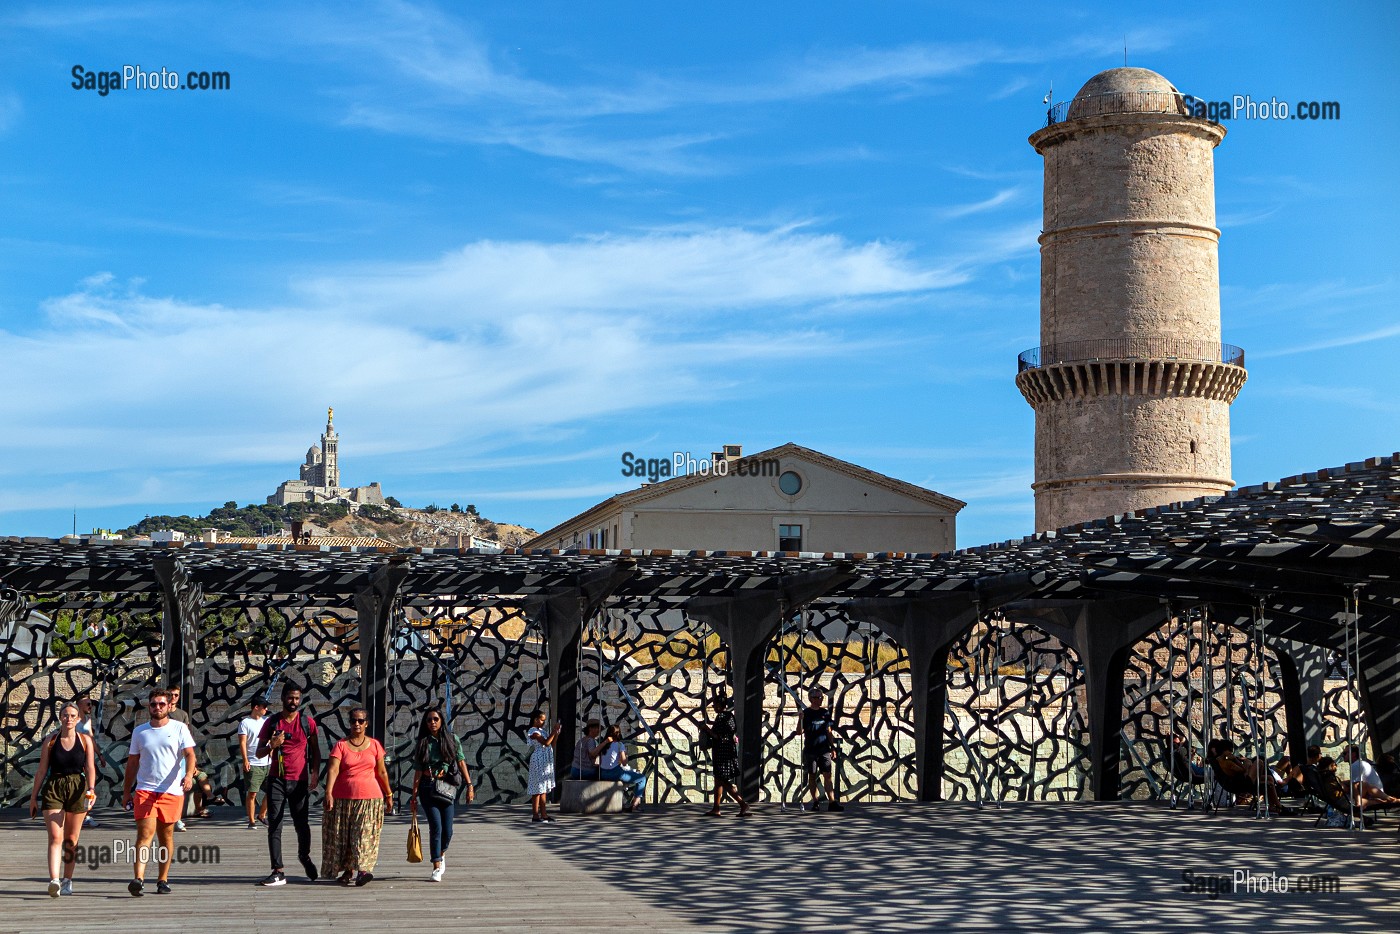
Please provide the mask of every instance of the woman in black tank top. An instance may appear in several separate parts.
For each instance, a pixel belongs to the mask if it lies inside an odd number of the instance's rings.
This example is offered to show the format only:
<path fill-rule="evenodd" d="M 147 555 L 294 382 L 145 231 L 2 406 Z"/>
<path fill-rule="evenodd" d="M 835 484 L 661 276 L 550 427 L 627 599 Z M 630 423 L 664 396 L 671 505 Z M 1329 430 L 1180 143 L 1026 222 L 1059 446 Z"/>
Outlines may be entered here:
<path fill-rule="evenodd" d="M 56 897 L 62 894 L 71 895 L 75 850 L 86 812 L 93 800 L 96 775 L 92 740 L 77 732 L 79 713 L 77 707 L 70 703 L 63 706 L 60 712 L 60 729 L 44 741 L 30 801 L 31 819 L 39 811 L 41 798 L 48 839 L 49 896 Z"/>

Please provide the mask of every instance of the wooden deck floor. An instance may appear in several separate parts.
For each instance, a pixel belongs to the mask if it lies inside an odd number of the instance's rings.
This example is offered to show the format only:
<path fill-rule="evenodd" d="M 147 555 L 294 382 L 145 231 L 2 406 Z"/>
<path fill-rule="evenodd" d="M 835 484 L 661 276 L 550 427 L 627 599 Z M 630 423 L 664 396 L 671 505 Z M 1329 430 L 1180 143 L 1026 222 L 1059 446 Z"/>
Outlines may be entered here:
<path fill-rule="evenodd" d="M 459 819 L 446 882 L 431 884 L 425 868 L 404 862 L 405 821 L 388 826 L 375 881 L 363 890 L 308 883 L 297 873 L 287 887 L 263 889 L 252 884 L 268 871 L 265 833 L 245 830 L 233 816 L 193 822 L 176 844 L 219 846 L 219 864 L 175 866 L 172 896 L 129 897 L 127 866 L 79 867 L 74 898 L 50 899 L 45 892 L 43 827 L 12 810 L 0 814 L 0 930 L 29 932 L 94 930 L 303 932 L 311 930 L 432 932 L 443 931 L 832 931 L 980 929 L 1301 930 L 1393 930 L 1400 919 L 1400 847 L 1393 819 L 1364 834 L 1312 828 L 1310 817 L 1260 823 L 1241 815 L 1205 817 L 1143 804 L 1016 805 L 981 811 L 963 804 L 852 805 L 844 815 L 802 814 L 765 807 L 749 820 L 705 818 L 699 806 L 657 808 L 641 816 L 563 817 L 554 825 L 532 825 L 522 808 L 478 808 Z M 1333 873 L 1340 877 L 1341 892 L 1206 896 L 1181 891 L 1183 870 L 1205 875 Z M 134 836 L 127 814 L 99 813 L 103 826 L 85 831 L 81 843 L 105 845 Z M 319 859 L 319 827 L 314 819 L 313 851 Z M 294 836 L 287 828 L 283 845 L 294 855 Z"/>

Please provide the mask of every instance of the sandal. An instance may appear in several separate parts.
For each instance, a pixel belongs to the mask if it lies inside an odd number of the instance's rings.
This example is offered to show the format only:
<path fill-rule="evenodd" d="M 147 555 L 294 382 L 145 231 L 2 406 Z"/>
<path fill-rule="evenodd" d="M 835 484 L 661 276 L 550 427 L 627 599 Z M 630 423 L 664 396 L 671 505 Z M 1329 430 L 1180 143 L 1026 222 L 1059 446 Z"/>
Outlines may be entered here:
<path fill-rule="evenodd" d="M 720 811 L 716 809 L 713 809 L 708 811 L 704 812 L 704 816 L 720 817 L 722 815 Z"/>
<path fill-rule="evenodd" d="M 208 808 L 201 808 L 196 812 L 195 816 L 199 818 L 208 818 L 212 816 Z"/>
<path fill-rule="evenodd" d="M 337 880 L 338 883 L 343 886 L 349 886 L 353 883 L 355 874 L 353 870 L 346 870 Z"/>

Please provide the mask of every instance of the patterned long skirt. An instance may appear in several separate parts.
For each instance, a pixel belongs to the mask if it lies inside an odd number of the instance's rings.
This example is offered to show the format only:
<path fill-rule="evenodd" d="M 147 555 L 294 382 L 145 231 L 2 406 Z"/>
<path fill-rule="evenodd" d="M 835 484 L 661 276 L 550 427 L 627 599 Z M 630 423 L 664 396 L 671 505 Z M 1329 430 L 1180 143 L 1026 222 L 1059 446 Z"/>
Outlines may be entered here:
<path fill-rule="evenodd" d="M 321 875 L 327 878 L 335 877 L 348 870 L 372 871 L 376 865 L 385 810 L 383 798 L 365 799 L 338 799 L 329 813 L 323 816 L 323 854 Z"/>

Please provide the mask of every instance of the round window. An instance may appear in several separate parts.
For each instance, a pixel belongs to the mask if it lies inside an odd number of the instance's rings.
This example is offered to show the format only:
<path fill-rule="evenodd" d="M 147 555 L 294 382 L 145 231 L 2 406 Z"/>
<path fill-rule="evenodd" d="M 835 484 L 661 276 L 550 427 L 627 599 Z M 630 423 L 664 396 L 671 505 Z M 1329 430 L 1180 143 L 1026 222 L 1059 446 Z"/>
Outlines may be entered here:
<path fill-rule="evenodd" d="M 803 483 L 801 478 L 796 472 L 790 471 L 784 471 L 778 479 L 778 485 L 781 491 L 787 495 L 795 495 L 801 491 Z"/>

